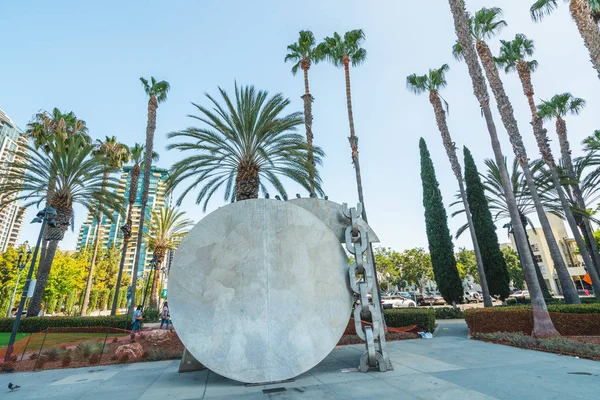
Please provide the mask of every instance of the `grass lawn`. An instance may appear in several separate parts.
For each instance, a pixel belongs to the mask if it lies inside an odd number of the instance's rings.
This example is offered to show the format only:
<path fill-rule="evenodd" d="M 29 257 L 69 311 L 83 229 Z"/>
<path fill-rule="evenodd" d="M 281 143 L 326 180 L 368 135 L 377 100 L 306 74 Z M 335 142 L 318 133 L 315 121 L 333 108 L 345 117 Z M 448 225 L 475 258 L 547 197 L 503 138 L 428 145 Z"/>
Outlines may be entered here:
<path fill-rule="evenodd" d="M 9 332 L 0 332 L 0 347 L 2 347 L 7 346 L 11 333 Z M 16 341 L 17 341 L 29 335 L 28 333 L 17 333 Z"/>
<path fill-rule="evenodd" d="M 44 341 L 44 332 L 32 335 L 27 348 L 35 349 L 39 349 L 43 340 L 44 342 L 44 348 L 46 348 L 58 345 L 66 345 L 64 346 L 76 345 L 80 342 L 87 341 L 103 341 L 106 335 L 105 333 L 48 333 Z M 0 347 L 7 345 L 11 333 L 0 333 Z M 107 341 L 111 341 L 115 337 L 129 336 L 122 334 L 117 334 L 113 333 L 108 335 Z M 20 339 L 24 342 L 27 341 L 28 334 L 24 333 L 19 333 L 16 339 Z"/>

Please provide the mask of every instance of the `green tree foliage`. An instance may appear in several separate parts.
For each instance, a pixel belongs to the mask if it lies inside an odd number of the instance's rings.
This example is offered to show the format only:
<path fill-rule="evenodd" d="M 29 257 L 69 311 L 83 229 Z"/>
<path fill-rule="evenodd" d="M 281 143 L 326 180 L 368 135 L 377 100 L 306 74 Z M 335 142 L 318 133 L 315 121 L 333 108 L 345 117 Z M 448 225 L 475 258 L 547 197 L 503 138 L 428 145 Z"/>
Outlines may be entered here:
<path fill-rule="evenodd" d="M 505 248 L 501 250 L 501 251 L 507 266 L 508 272 L 512 286 L 518 289 L 523 289 L 525 281 L 524 274 L 522 267 L 519 260 L 518 255 L 515 251 L 509 248 Z"/>
<path fill-rule="evenodd" d="M 413 248 L 404 251 L 401 255 L 401 271 L 400 280 L 404 281 L 419 287 L 422 292 L 426 282 L 434 279 L 432 264 L 430 255 L 422 248 Z"/>
<path fill-rule="evenodd" d="M 102 289 L 112 288 L 115 286 L 120 259 L 120 250 L 113 244 L 107 249 L 103 249 L 96 263 L 93 276 L 95 288 Z"/>
<path fill-rule="evenodd" d="M 18 274 L 18 269 L 17 267 L 19 255 L 17 250 L 11 247 L 9 247 L 4 253 L 0 253 L 0 317 L 5 317 L 16 282 Z M 25 271 L 21 275 L 19 285 L 15 299 L 15 304 L 17 304 L 20 299 L 24 283 L 25 283 Z"/>
<path fill-rule="evenodd" d="M 385 247 L 379 247 L 374 250 L 375 261 L 379 273 L 383 275 L 383 280 L 379 283 L 381 284 L 385 283 L 387 289 L 391 286 L 399 285 L 399 281 L 402 267 L 402 255 L 396 251 Z"/>
<path fill-rule="evenodd" d="M 442 197 L 432 161 L 424 139 L 420 138 L 421 166 L 421 175 L 423 190 L 423 203 L 425 210 L 425 216 L 426 230 L 435 280 L 439 290 L 447 303 L 462 303 L 464 294 L 462 285 L 456 265 L 454 254 L 454 247 L 447 222 L 447 214 L 443 204 Z"/>
<path fill-rule="evenodd" d="M 68 252 L 57 251 L 49 274 L 47 284 L 44 293 L 45 299 L 55 298 L 69 294 L 73 290 L 79 291 L 83 289 L 85 285 L 85 281 L 89 264 L 89 260 L 85 251 L 80 253 L 69 254 Z M 46 312 L 53 310 L 46 303 Z"/>
<path fill-rule="evenodd" d="M 477 261 L 473 250 L 469 250 L 463 247 L 459 249 L 455 256 L 457 264 L 457 268 L 461 279 L 465 279 L 467 276 L 471 276 L 477 284 L 480 284 L 478 270 Z"/>
<path fill-rule="evenodd" d="M 490 294 L 505 299 L 510 294 L 509 283 L 509 277 L 506 263 L 500 249 L 496 230 L 485 194 L 485 189 L 470 151 L 465 146 L 464 150 L 465 166 L 465 176 L 467 195 L 469 206 L 473 217 L 474 225 L 483 261 L 487 283 L 489 288 Z"/>

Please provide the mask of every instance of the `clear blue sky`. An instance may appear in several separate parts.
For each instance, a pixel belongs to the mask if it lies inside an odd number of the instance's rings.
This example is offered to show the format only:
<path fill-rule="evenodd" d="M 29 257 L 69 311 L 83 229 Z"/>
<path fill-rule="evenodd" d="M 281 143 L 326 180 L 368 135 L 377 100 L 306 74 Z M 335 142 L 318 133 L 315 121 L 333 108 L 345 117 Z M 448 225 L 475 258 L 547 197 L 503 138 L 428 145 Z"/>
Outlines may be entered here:
<path fill-rule="evenodd" d="M 87 123 L 93 138 L 115 135 L 124 143 L 144 142 L 147 102 L 138 78 L 152 76 L 169 81 L 172 89 L 167 102 L 159 107 L 155 147 L 161 155 L 160 166 L 170 167 L 182 154 L 166 151 L 166 133 L 187 127 L 191 122 L 185 115 L 195 112 L 190 101 L 206 104 L 203 92 L 215 93 L 219 84 L 231 91 L 234 81 L 281 93 L 293 99 L 290 111 L 302 110 L 302 76 L 291 76 L 290 66 L 283 63 L 287 45 L 296 40 L 299 29 L 311 29 L 318 38 L 360 27 L 366 32 L 367 63 L 351 71 L 355 121 L 369 218 L 384 245 L 399 249 L 426 245 L 419 173 L 418 138 L 425 137 L 432 154 L 446 205 L 453 201 L 457 186 L 447 161 L 427 96 L 416 97 L 405 89 L 405 77 L 412 73 L 423 73 L 444 63 L 450 64 L 449 87 L 442 93 L 450 105 L 449 125 L 456 144 L 469 146 L 481 169 L 483 159 L 493 157 L 487 132 L 471 87 L 466 66 L 451 59 L 451 47 L 456 39 L 447 1 L 438 0 L 369 2 L 349 0 L 295 2 L 258 0 L 250 1 L 48 1 L 0 1 L 2 52 L 0 75 L 0 107 L 22 128 L 39 109 L 73 111 Z M 538 99 L 568 90 L 589 102 L 581 116 L 567 119 L 575 155 L 580 153 L 579 141 L 600 127 L 597 111 L 600 100 L 600 85 L 566 5 L 559 1 L 559 10 L 538 25 L 531 22 L 528 11 L 531 1 L 501 1 L 467 0 L 468 10 L 503 5 L 509 27 L 489 43 L 496 52 L 499 39 L 511 39 L 520 31 L 536 41 L 539 70 L 533 77 Z M 332 201 L 353 203 L 357 201 L 354 174 L 350 160 L 343 71 L 328 65 L 316 65 L 310 70 L 311 90 L 314 97 L 314 139 L 328 154 L 321 172 L 327 194 Z M 528 120 L 529 111 L 515 74 L 504 79 L 532 159 L 538 156 Z M 69 233 L 60 247 L 72 250 L 86 212 L 77 208 L 74 233 Z M 196 222 L 204 215 L 191 196 L 183 207 Z M 34 241 L 39 227 L 27 224 L 21 238 Z M 496 117 L 506 155 L 512 155 L 500 118 Z M 462 216 L 449 220 L 453 233 L 463 222 Z M 223 204 L 222 195 L 213 197 L 209 211 Z M 456 241 L 457 245 L 471 247 L 467 234 Z M 290 184 L 289 193 L 306 193 Z M 555 138 L 554 126 L 549 126 L 550 137 Z"/>

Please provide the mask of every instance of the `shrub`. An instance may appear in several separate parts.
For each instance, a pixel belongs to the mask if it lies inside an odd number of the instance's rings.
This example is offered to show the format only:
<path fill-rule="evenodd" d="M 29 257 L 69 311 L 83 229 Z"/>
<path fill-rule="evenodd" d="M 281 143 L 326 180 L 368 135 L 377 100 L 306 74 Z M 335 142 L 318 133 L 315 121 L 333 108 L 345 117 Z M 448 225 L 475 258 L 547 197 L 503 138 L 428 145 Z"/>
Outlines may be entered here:
<path fill-rule="evenodd" d="M 46 350 L 41 353 L 43 357 L 45 357 L 49 362 L 53 362 L 58 361 L 64 352 L 64 350 L 58 347 L 54 346 Z"/>
<path fill-rule="evenodd" d="M 79 359 L 84 360 L 88 360 L 92 355 L 102 353 L 102 343 L 91 342 L 86 342 L 79 343 L 75 350 L 75 352 Z"/>
<path fill-rule="evenodd" d="M 89 364 L 90 364 L 94 365 L 99 363 L 100 361 L 100 353 L 95 353 L 91 355 L 89 359 Z"/>
<path fill-rule="evenodd" d="M 119 362 L 123 363 L 127 363 L 129 360 L 129 356 L 128 354 L 124 354 L 119 358 Z"/>
<path fill-rule="evenodd" d="M 34 369 L 37 368 L 43 369 L 45 365 L 48 360 L 46 357 L 41 357 L 35 362 L 34 367 Z"/>
<path fill-rule="evenodd" d="M 111 327 L 123 329 L 131 329 L 131 322 L 127 315 L 121 315 L 119 316 L 105 316 L 83 317 L 29 317 L 21 319 L 20 328 L 20 332 L 33 333 L 42 331 L 47 328 L 60 327 Z M 10 332 L 15 318 L 0 318 L 0 332 Z"/>
<path fill-rule="evenodd" d="M 154 308 L 147 308 L 143 313 L 143 322 L 158 322 L 160 318 L 161 314 L 161 313 L 158 309 Z"/>
<path fill-rule="evenodd" d="M 30 360 L 34 360 L 38 358 L 38 353 L 32 353 L 29 358 Z"/>
<path fill-rule="evenodd" d="M 431 308 L 434 310 L 436 319 L 464 319 L 465 315 L 463 310 L 459 308 L 447 307 L 443 307 L 441 308 Z"/>
<path fill-rule="evenodd" d="M 117 343 L 118 342 L 118 338 L 116 337 L 114 337 L 112 341 L 112 343 Z"/>
<path fill-rule="evenodd" d="M 158 348 L 151 348 L 145 353 L 147 361 L 158 361 L 166 359 L 169 357 L 168 353 L 162 349 Z"/>
<path fill-rule="evenodd" d="M 420 329 L 429 332 L 433 332 L 435 328 L 435 322 L 436 316 L 433 309 L 428 309 L 408 308 L 406 309 L 388 309 L 384 310 L 384 315 L 386 323 L 389 327 L 404 327 L 414 325 L 418 325 Z"/>
<path fill-rule="evenodd" d="M 62 366 L 65 367 L 69 366 L 72 361 L 72 357 L 68 354 L 64 356 L 62 360 Z"/>
<path fill-rule="evenodd" d="M 112 356 L 111 359 L 113 361 L 119 360 L 118 359 L 118 358 L 116 354 Z"/>
<path fill-rule="evenodd" d="M 532 307 L 526 306 L 505 306 L 491 308 L 466 310 L 466 321 L 472 334 L 479 333 L 506 332 L 519 332 L 529 335 L 533 329 Z M 600 304 L 577 305 L 555 304 L 550 304 L 547 309 L 556 328 L 561 335 L 578 335 L 582 336 L 597 335 L 600 331 Z"/>

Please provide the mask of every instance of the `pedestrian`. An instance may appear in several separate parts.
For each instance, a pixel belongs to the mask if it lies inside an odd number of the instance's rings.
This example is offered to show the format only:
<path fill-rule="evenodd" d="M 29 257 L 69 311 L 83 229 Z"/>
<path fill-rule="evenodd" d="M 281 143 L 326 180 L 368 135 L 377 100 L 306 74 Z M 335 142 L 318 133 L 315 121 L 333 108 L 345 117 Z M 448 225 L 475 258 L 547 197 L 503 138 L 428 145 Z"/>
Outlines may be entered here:
<path fill-rule="evenodd" d="M 166 327 L 167 331 L 169 329 L 170 319 L 169 310 L 167 301 L 165 301 L 162 309 L 160 330 L 166 322 Z"/>
<path fill-rule="evenodd" d="M 131 333 L 132 337 L 133 337 L 135 333 L 134 333 L 137 328 L 138 333 L 141 334 L 141 323 L 143 318 L 142 313 L 142 307 L 140 304 L 135 311 L 134 311 L 132 319 L 133 327 Z"/>

